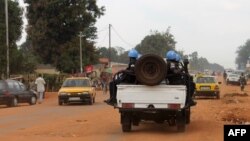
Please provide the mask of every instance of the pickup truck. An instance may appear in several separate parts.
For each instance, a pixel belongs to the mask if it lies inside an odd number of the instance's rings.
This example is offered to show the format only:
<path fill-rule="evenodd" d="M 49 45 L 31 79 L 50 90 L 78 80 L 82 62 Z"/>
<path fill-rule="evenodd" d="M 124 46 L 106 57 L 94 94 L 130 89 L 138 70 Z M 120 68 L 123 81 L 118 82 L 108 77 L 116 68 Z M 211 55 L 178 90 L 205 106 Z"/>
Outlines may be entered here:
<path fill-rule="evenodd" d="M 154 121 L 157 123 L 167 123 L 171 126 L 177 126 L 177 131 L 181 132 L 185 131 L 186 124 L 190 123 L 190 107 L 186 101 L 186 94 L 187 90 L 185 85 L 169 85 L 163 84 L 152 86 L 145 85 L 141 85 L 119 84 L 117 87 L 117 104 L 114 108 L 118 108 L 121 116 L 121 123 L 123 132 L 130 132 L 133 126 L 131 125 L 138 126 L 141 121 Z"/>
<path fill-rule="evenodd" d="M 193 80 L 188 71 L 188 62 L 187 58 L 182 61 L 178 60 L 178 57 L 176 57 L 164 60 L 162 57 L 154 54 L 145 54 L 136 61 L 134 69 L 122 71 L 114 75 L 115 76 L 112 83 L 110 83 L 110 92 L 111 98 L 115 99 L 114 107 L 119 109 L 121 121 L 122 129 L 123 132 L 130 132 L 132 128 L 132 125 L 139 126 L 140 121 L 153 121 L 157 123 L 166 123 L 170 126 L 176 126 L 178 132 L 185 132 L 186 124 L 190 123 L 190 106 L 194 106 L 196 104 L 191 100 L 194 90 L 194 83 L 191 81 Z M 169 51 L 166 56 L 168 56 L 169 52 L 174 53 Z M 116 86 L 113 84 L 117 84 Z"/>

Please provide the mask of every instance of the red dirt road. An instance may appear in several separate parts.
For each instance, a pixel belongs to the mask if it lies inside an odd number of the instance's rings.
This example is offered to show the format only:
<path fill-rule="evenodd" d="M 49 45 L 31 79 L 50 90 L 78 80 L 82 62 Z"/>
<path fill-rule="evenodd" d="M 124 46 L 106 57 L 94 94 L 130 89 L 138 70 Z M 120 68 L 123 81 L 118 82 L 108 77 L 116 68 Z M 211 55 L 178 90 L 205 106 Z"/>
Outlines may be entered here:
<path fill-rule="evenodd" d="M 221 87 L 221 100 L 211 99 L 197 99 L 198 105 L 192 108 L 191 118 L 191 122 L 187 127 L 185 133 L 177 133 L 175 127 L 170 127 L 165 124 L 158 124 L 151 122 L 142 123 L 137 127 L 133 126 L 131 133 L 123 133 L 121 129 L 120 120 L 120 116 L 118 110 L 111 107 L 102 102 L 104 99 L 108 98 L 108 95 L 103 95 L 100 91 L 98 94 L 94 105 L 75 105 L 57 106 L 57 93 L 47 93 L 44 103 L 31 106 L 27 104 L 23 104 L 17 107 L 7 108 L 4 106 L 0 106 L 0 141 L 65 141 L 143 141 L 161 141 L 165 140 L 178 141 L 223 141 L 223 125 L 235 123 L 240 124 L 250 122 L 250 118 L 249 114 L 250 108 L 250 97 L 242 93 L 250 94 L 250 85 L 247 85 L 245 92 L 240 92 L 239 86 L 226 85 L 222 84 Z"/>

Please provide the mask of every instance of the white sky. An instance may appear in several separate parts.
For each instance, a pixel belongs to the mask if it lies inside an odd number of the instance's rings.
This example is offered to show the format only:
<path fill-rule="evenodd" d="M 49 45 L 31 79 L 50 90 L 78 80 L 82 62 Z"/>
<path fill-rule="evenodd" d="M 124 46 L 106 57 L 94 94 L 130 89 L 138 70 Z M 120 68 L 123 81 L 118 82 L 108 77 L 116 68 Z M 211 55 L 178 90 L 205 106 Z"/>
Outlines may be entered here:
<path fill-rule="evenodd" d="M 250 0 L 97 0 L 97 5 L 106 7 L 105 15 L 98 19 L 96 25 L 99 31 L 96 43 L 97 47 L 104 46 L 108 47 L 108 24 L 111 24 L 116 31 L 112 30 L 111 34 L 112 38 L 111 42 L 112 46 L 119 46 L 128 50 L 134 47 L 141 42 L 141 41 L 145 36 L 150 34 L 150 30 L 157 30 L 161 32 L 166 31 L 167 27 L 171 27 L 171 32 L 174 36 L 177 42 L 176 47 L 177 50 L 182 50 L 187 54 L 197 51 L 200 56 L 207 58 L 210 63 L 218 63 L 228 68 L 228 67 L 235 68 L 235 60 L 237 48 L 245 43 L 247 39 L 250 39 L 250 20 L 249 16 L 250 10 Z"/>
<path fill-rule="evenodd" d="M 25 28 L 28 23 L 27 19 L 25 18 L 26 10 L 25 6 L 28 4 L 24 4 L 23 0 L 18 0 L 19 4 L 24 8 L 23 19 L 23 24 L 22 35 L 21 39 L 17 42 L 17 45 L 21 45 L 24 41 L 25 42 L 27 35 L 26 30 L 25 32 Z"/>
<path fill-rule="evenodd" d="M 191 53 L 197 51 L 199 55 L 207 58 L 210 63 L 218 63 L 226 67 L 235 68 L 236 51 L 239 45 L 243 45 L 250 36 L 250 20 L 249 16 L 250 10 L 250 0 L 98 0 L 98 6 L 102 5 L 106 7 L 105 15 L 98 20 L 97 27 L 101 30 L 108 26 L 108 24 L 112 24 L 121 37 L 128 43 L 125 43 L 112 31 L 112 46 L 120 46 L 129 49 L 140 43 L 143 38 L 150 33 L 150 30 L 166 31 L 167 27 L 171 26 L 171 32 L 174 36 L 177 42 L 176 47 L 177 50 L 184 50 L 185 53 Z M 97 41 L 97 46 L 108 46 L 108 38 L 104 39 L 106 30 L 99 33 L 99 38 Z M 129 46 L 128 44 L 133 44 Z"/>

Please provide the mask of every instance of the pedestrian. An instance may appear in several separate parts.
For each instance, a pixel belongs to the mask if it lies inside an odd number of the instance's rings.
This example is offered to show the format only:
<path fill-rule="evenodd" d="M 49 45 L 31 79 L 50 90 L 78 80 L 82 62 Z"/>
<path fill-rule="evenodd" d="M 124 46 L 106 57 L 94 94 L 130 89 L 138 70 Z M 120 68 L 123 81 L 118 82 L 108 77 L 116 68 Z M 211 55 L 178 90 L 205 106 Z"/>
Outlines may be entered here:
<path fill-rule="evenodd" d="M 104 71 L 107 69 L 108 69 L 108 67 L 106 63 L 103 72 L 102 70 L 100 77 L 102 86 L 102 90 L 103 94 L 106 94 L 108 90 L 109 75 L 111 75 L 107 72 Z"/>
<path fill-rule="evenodd" d="M 241 73 L 241 75 L 239 79 L 241 91 L 244 91 L 244 87 L 246 84 L 246 80 L 244 74 L 245 73 Z"/>
<path fill-rule="evenodd" d="M 38 99 L 39 99 L 38 103 L 41 104 L 43 101 L 45 89 L 45 84 L 46 84 L 44 79 L 42 78 L 41 74 L 39 74 L 37 79 L 35 81 L 36 86 L 37 85 Z"/>

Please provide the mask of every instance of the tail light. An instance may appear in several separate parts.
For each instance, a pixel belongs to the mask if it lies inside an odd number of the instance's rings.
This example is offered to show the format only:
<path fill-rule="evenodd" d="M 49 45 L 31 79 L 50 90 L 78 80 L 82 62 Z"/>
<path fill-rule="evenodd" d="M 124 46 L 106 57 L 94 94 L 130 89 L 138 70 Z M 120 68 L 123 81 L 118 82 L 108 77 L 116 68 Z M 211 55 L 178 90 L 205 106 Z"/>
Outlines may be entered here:
<path fill-rule="evenodd" d="M 180 109 L 181 105 L 179 104 L 168 104 L 168 108 L 171 109 Z"/>
<path fill-rule="evenodd" d="M 122 103 L 122 108 L 134 108 L 134 103 Z"/>

